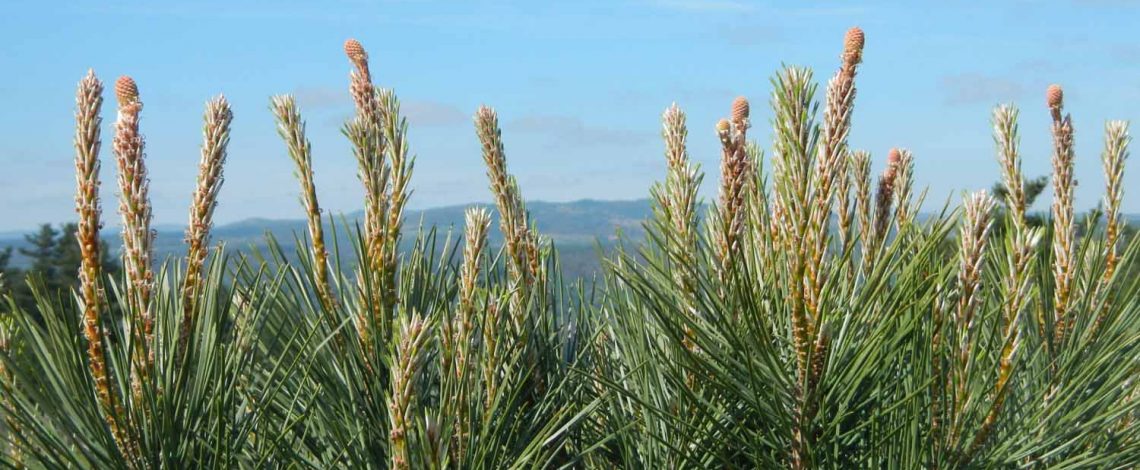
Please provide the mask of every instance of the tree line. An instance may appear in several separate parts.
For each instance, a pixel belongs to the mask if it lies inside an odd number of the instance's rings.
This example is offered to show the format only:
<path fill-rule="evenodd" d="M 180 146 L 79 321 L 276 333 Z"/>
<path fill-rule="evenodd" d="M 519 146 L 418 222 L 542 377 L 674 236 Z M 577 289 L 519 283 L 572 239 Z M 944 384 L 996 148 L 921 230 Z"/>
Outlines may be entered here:
<path fill-rule="evenodd" d="M 77 227 L 76 223 L 67 223 L 56 226 L 44 223 L 36 232 L 23 236 L 28 246 L 18 248 L 8 247 L 0 250 L 0 298 L 11 296 L 12 301 L 20 308 L 34 311 L 35 303 L 32 284 L 42 286 L 44 295 L 55 296 L 67 295 L 79 282 L 78 278 L 81 259 L 80 247 L 76 238 Z M 110 254 L 106 243 L 102 242 L 103 248 L 101 252 L 103 267 L 113 276 L 117 276 L 120 268 L 117 260 Z M 24 268 L 13 266 L 13 256 L 17 253 L 30 259 L 30 263 Z M 8 308 L 0 307 L 3 311 Z"/>

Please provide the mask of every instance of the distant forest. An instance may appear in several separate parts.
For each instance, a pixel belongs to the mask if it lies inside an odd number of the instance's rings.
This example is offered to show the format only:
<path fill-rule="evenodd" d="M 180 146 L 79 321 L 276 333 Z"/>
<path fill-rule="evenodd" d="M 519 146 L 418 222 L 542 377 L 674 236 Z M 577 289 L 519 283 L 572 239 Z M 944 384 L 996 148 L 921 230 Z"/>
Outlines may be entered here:
<path fill-rule="evenodd" d="M 615 245 L 619 232 L 623 237 L 639 240 L 645 235 L 642 223 L 650 214 L 649 200 L 621 201 L 602 201 L 584 200 L 564 203 L 532 202 L 527 207 L 543 233 L 552 239 L 558 251 L 559 262 L 566 280 L 588 279 L 599 271 L 601 264 L 598 250 L 606 251 Z M 58 225 L 44 224 L 33 233 L 0 235 L 0 297 L 10 291 L 17 304 L 27 308 L 35 304 L 27 281 L 29 277 L 41 279 L 47 293 L 63 293 L 78 285 L 79 248 L 75 238 L 76 226 L 73 222 Z M 250 219 L 217 227 L 212 231 L 214 243 L 224 243 L 229 253 L 248 253 L 267 248 L 268 237 L 273 237 L 286 254 L 295 254 L 297 237 L 305 234 L 304 220 Z M 438 232 L 438 250 L 443 248 L 448 232 L 462 227 L 464 206 L 453 206 L 410 212 L 405 219 L 405 244 L 411 245 L 417 232 L 434 227 Z M 184 235 L 180 227 L 158 227 L 155 241 L 156 261 L 185 255 Z M 338 243 L 344 259 L 351 259 L 351 244 L 346 234 L 361 216 L 357 212 L 335 218 Z M 117 275 L 119 268 L 117 248 L 121 245 L 116 231 L 104 231 L 103 264 L 112 275 Z M 497 230 L 491 230 L 489 243 L 498 247 L 502 240 Z"/>
<path fill-rule="evenodd" d="M 563 203 L 534 201 L 526 206 L 541 232 L 553 240 L 565 280 L 590 279 L 599 273 L 603 261 L 600 256 L 613 248 L 620 238 L 641 241 L 646 233 L 641 223 L 650 217 L 651 207 L 648 200 L 620 201 L 583 200 Z M 78 283 L 79 251 L 75 238 L 76 224 L 67 223 L 58 225 L 45 224 L 33 233 L 0 235 L 0 296 L 9 291 L 20 306 L 29 307 L 35 303 L 26 279 L 31 276 L 42 280 L 47 292 L 58 294 L 68 291 Z M 268 237 L 272 236 L 287 255 L 295 253 L 297 236 L 304 236 L 306 223 L 302 220 L 250 219 L 216 227 L 213 231 L 214 243 L 224 243 L 229 253 L 248 252 L 266 249 Z M 410 212 L 405 220 L 405 244 L 411 245 L 418 230 L 435 227 L 439 233 L 438 244 L 444 244 L 449 231 L 462 226 L 464 206 L 452 206 Z M 159 227 L 156 236 L 156 260 L 185 255 L 184 235 L 179 227 Z M 351 259 L 351 243 L 345 233 L 360 217 L 359 212 L 337 217 L 336 229 L 341 252 L 345 259 Z M 120 247 L 118 234 L 112 230 L 104 234 L 103 264 L 117 276 L 119 254 L 106 247 Z M 1030 203 L 1045 190 L 1045 179 L 1026 180 L 1027 195 Z M 1124 231 L 1125 244 L 1136 231 L 1137 216 L 1126 216 L 1130 224 Z M 493 228 L 489 242 L 494 248 L 501 244 L 501 234 Z M 1030 224 L 1044 224 L 1043 215 L 1030 215 Z M 995 185 L 995 193 L 1001 201 L 1003 194 L 1000 185 Z M 497 228 L 498 220 L 494 220 L 492 226 Z"/>

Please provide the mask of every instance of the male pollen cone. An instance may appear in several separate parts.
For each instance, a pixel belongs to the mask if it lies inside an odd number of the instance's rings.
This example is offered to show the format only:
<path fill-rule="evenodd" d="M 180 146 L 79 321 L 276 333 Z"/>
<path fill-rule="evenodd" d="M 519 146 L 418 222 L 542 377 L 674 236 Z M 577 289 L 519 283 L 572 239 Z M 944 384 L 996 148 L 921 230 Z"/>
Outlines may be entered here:
<path fill-rule="evenodd" d="M 367 60 L 367 54 L 361 43 L 355 39 L 350 38 L 344 42 L 344 51 L 349 58 L 354 61 L 363 60 Z"/>
<path fill-rule="evenodd" d="M 750 110 L 750 106 L 748 101 L 745 97 L 742 96 L 735 98 L 732 104 L 732 120 L 735 122 L 741 122 L 749 118 Z"/>
<path fill-rule="evenodd" d="M 137 101 L 139 95 L 137 86 L 134 80 L 128 76 L 121 76 L 116 80 L 115 87 L 116 96 L 119 102 L 120 106 L 135 102 Z"/>
<path fill-rule="evenodd" d="M 1059 109 L 1063 104 L 1063 91 L 1060 85 L 1053 84 L 1048 87 L 1046 92 L 1047 104 L 1051 109 Z"/>

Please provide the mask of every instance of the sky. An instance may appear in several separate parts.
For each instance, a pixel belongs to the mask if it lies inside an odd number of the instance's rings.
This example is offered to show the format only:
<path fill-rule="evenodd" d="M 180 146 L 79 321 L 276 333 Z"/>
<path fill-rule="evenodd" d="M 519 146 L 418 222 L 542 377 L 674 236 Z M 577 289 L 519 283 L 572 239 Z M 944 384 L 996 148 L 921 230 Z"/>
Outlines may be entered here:
<path fill-rule="evenodd" d="M 500 113 L 509 165 L 528 200 L 641 199 L 665 171 L 659 116 L 674 101 L 688 113 L 691 157 L 708 171 L 702 194 L 715 197 L 719 151 L 713 126 L 739 94 L 752 100 L 753 135 L 770 149 L 769 79 L 784 64 L 810 66 L 822 88 L 838 66 L 844 33 L 852 25 L 866 30 L 850 144 L 873 153 L 877 172 L 891 147 L 911 148 L 916 157 L 916 186 L 928 189 L 928 211 L 969 191 L 989 187 L 999 178 L 989 113 L 1000 102 L 1019 106 L 1025 174 L 1049 173 L 1050 136 L 1043 91 L 1051 83 L 1063 84 L 1076 129 L 1077 209 L 1095 207 L 1104 188 L 1100 159 L 1106 119 L 1140 119 L 1140 0 L 1083 0 L 980 2 L 749 2 L 742 0 L 626 0 L 555 2 L 368 0 L 309 2 L 294 0 L 164 2 L 121 0 L 47 2 L 7 0 L 0 35 L 0 231 L 25 231 L 41 223 L 74 221 L 73 124 L 75 86 L 90 67 L 109 86 L 120 74 L 135 77 L 145 106 L 142 117 L 156 226 L 184 225 L 199 159 L 204 101 L 223 92 L 236 114 L 216 222 L 225 223 L 249 218 L 296 219 L 303 217 L 291 165 L 267 104 L 273 94 L 294 93 L 309 127 L 320 203 L 333 214 L 361 209 L 363 198 L 353 156 L 340 128 L 352 110 L 347 81 L 350 66 L 341 49 L 346 38 L 358 38 L 369 51 L 376 83 L 396 90 L 410 124 L 410 144 L 416 158 L 411 208 L 425 208 L 491 200 L 471 118 L 480 103 L 495 107 Z M 117 225 L 114 163 L 110 150 L 114 97 L 108 91 L 104 107 L 103 204 L 108 228 Z M 1134 165 L 1125 171 L 1124 212 L 1140 213 L 1140 168 Z M 1045 193 L 1034 208 L 1047 211 L 1050 197 Z"/>

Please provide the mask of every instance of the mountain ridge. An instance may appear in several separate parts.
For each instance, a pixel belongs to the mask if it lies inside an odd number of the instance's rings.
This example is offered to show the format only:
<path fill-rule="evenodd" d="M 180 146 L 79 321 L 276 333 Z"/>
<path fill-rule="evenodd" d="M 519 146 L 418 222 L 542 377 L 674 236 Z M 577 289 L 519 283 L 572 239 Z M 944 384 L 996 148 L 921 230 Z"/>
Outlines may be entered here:
<path fill-rule="evenodd" d="M 529 201 L 525 205 L 540 234 L 552 240 L 559 250 L 563 265 L 570 276 L 576 271 L 587 272 L 597 268 L 595 248 L 612 246 L 618 239 L 619 230 L 623 236 L 637 239 L 644 235 L 643 221 L 647 220 L 652 210 L 649 199 L 625 200 L 607 200 L 583 199 L 567 202 Z M 228 250 L 264 249 L 267 245 L 267 235 L 273 236 L 286 254 L 293 254 L 297 248 L 295 235 L 302 237 L 308 235 L 305 219 L 274 219 L 254 217 L 215 226 L 211 231 L 212 243 L 224 243 Z M 492 203 L 472 203 L 406 211 L 404 222 L 405 240 L 411 239 L 419 229 L 436 228 L 442 233 L 462 230 L 465 211 L 471 207 L 485 207 L 491 212 L 493 229 L 488 233 L 490 246 L 499 246 L 503 238 L 498 229 L 498 216 Z M 165 225 L 155 227 L 156 236 L 154 246 L 157 260 L 184 255 L 184 227 Z M 351 227 L 363 219 L 363 210 L 333 216 L 343 255 L 349 256 L 350 244 L 344 227 Z M 0 249 L 28 247 L 23 237 L 27 232 L 0 233 Z M 113 227 L 103 230 L 102 237 L 115 252 L 119 246 L 119 231 Z M 26 268 L 30 261 L 16 250 L 13 254 L 12 266 Z M 331 237 L 334 230 L 326 216 L 326 236 Z"/>
<path fill-rule="evenodd" d="M 558 248 L 561 261 L 568 276 L 589 274 L 598 268 L 597 249 L 608 249 L 618 242 L 619 235 L 635 241 L 645 236 L 644 222 L 652 215 L 650 199 L 619 200 L 582 199 L 568 202 L 528 201 L 526 207 L 539 233 L 553 241 Z M 267 235 L 272 235 L 287 254 L 296 253 L 296 235 L 302 237 L 308 235 L 305 219 L 277 219 L 253 217 L 215 226 L 211 232 L 214 243 L 223 242 L 228 250 L 264 249 L 267 245 Z M 442 233 L 462 230 L 465 210 L 472 207 L 485 207 L 491 212 L 493 229 L 488 233 L 490 246 L 502 245 L 502 236 L 498 229 L 498 215 L 492 204 L 480 202 L 407 211 L 404 224 L 405 240 L 409 240 L 420 229 L 436 228 Z M 156 227 L 155 251 L 157 260 L 184 255 L 184 227 L 169 224 Z M 351 245 L 344 229 L 362 220 L 363 212 L 359 210 L 334 216 L 342 254 L 348 257 Z M 0 232 L 0 250 L 9 247 L 19 248 L 28 246 L 23 237 L 29 232 Z M 108 228 L 101 234 L 113 251 L 120 246 L 118 229 Z M 14 250 L 11 265 L 20 268 L 27 267 L 29 260 Z M 1131 224 L 1140 224 L 1140 214 L 1125 214 L 1124 219 Z M 326 216 L 326 236 L 331 237 L 334 231 Z"/>

